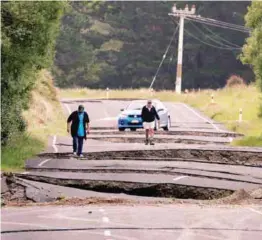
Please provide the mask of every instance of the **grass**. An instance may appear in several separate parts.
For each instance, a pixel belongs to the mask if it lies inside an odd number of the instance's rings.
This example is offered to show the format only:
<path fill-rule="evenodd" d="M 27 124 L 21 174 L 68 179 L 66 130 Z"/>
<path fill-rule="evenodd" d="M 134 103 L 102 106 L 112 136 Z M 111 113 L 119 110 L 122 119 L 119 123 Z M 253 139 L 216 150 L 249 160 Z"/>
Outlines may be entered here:
<path fill-rule="evenodd" d="M 54 88 L 51 76 L 47 71 L 41 71 L 34 90 L 33 91 L 29 110 L 25 111 L 23 114 L 28 126 L 27 132 L 23 135 L 15 135 L 15 137 L 9 141 L 7 145 L 2 148 L 2 156 L 1 167 L 3 171 L 23 169 L 24 161 L 35 156 L 45 149 L 49 135 L 66 135 L 66 123 L 60 102 L 58 101 L 56 89 Z"/>
<path fill-rule="evenodd" d="M 18 135 L 11 139 L 6 146 L 2 147 L 1 163 L 1 167 L 3 171 L 12 171 L 16 170 L 17 171 L 21 170 L 24 166 L 24 160 L 27 159 L 31 158 L 40 152 L 44 149 L 45 145 L 43 142 L 38 139 L 28 135 Z"/>
<path fill-rule="evenodd" d="M 198 109 L 202 112 L 216 121 L 224 123 L 228 129 L 237 132 L 242 133 L 247 136 L 241 140 L 233 142 L 233 145 L 250 146 L 262 146 L 261 142 L 262 130 L 262 119 L 258 117 L 259 113 L 259 107 L 262 101 L 261 94 L 255 85 L 245 86 L 226 88 L 218 90 L 208 90 L 198 91 L 181 94 L 177 94 L 172 91 L 161 91 L 152 93 L 146 89 L 109 90 L 109 98 L 157 98 L 163 101 L 184 102 Z M 94 90 L 81 88 L 79 89 L 60 89 L 58 94 L 62 98 L 106 98 L 106 90 Z M 240 107 L 243 112 L 243 121 L 238 123 Z M 211 103 L 211 95 L 214 95 L 214 103 Z"/>

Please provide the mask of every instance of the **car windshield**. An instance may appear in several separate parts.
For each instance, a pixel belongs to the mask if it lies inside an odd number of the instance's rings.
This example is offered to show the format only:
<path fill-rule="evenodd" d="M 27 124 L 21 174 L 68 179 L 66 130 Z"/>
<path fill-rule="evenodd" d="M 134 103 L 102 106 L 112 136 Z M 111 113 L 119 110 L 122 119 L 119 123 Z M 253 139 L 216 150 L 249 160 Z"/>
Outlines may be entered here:
<path fill-rule="evenodd" d="M 148 103 L 145 101 L 135 101 L 133 102 L 132 102 L 128 105 L 126 109 L 129 110 L 142 110 L 142 108 Z M 157 106 L 156 105 L 153 101 L 153 106 Z"/>

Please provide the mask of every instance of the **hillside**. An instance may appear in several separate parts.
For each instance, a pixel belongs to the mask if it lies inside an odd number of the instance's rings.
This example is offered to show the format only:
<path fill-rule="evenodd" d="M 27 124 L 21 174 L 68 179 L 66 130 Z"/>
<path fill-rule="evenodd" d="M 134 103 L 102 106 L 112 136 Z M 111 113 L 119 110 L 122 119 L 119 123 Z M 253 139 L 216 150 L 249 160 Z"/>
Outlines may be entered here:
<path fill-rule="evenodd" d="M 53 71 L 57 85 L 64 88 L 73 87 L 104 88 L 137 88 L 149 86 L 177 25 L 178 19 L 168 16 L 174 3 L 168 1 L 138 2 L 118 1 L 116 2 L 77 2 L 71 3 L 71 10 L 63 18 L 61 32 L 56 45 L 55 65 Z M 241 75 L 247 83 L 255 79 L 249 66 L 244 66 L 238 58 L 245 40 L 249 36 L 245 33 L 204 25 L 186 20 L 185 24 L 183 70 L 183 88 L 222 88 L 225 84 L 225 80 L 232 74 Z M 202 2 L 196 2 L 196 13 L 202 16 L 240 25 L 244 25 L 244 16 L 247 12 L 247 7 L 251 2 Z M 163 64 L 160 70 L 154 86 L 155 89 L 173 89 L 175 80 L 178 38 L 178 31 Z M 178 2 L 177 6 L 183 8 L 187 2 Z M 190 1 L 189 6 L 195 3 Z"/>

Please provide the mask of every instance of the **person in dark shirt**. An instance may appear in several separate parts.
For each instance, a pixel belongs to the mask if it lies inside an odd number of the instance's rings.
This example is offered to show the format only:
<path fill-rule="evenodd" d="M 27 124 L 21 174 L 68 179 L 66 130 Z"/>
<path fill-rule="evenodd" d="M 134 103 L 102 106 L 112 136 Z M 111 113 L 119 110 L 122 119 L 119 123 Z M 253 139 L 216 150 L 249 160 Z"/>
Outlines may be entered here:
<path fill-rule="evenodd" d="M 79 156 L 79 157 L 83 157 L 82 151 L 83 147 L 83 142 L 85 138 L 86 140 L 86 134 L 90 132 L 89 122 L 90 122 L 88 114 L 84 111 L 84 107 L 83 105 L 79 105 L 78 110 L 71 113 L 67 120 L 67 132 L 69 133 L 71 129 L 71 135 L 73 139 L 73 154 Z"/>
<path fill-rule="evenodd" d="M 152 100 L 148 100 L 147 105 L 142 108 L 142 111 L 141 115 L 143 123 L 143 126 L 145 130 L 145 134 L 146 138 L 145 143 L 147 146 L 149 142 L 151 144 L 149 145 L 154 145 L 153 139 L 154 133 L 155 123 L 155 119 L 159 120 L 158 121 L 158 126 L 160 126 L 160 119 L 158 114 L 155 108 L 152 104 Z"/>

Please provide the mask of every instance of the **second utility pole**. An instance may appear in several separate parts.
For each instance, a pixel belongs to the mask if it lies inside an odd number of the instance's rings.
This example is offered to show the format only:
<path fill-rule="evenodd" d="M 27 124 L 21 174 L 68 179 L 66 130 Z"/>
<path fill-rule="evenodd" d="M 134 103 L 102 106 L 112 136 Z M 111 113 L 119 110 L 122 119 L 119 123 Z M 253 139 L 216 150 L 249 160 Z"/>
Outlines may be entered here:
<path fill-rule="evenodd" d="M 188 5 L 187 4 L 184 10 L 175 8 L 177 7 L 176 6 L 175 4 L 172 9 L 172 12 L 174 12 L 168 15 L 176 16 L 180 17 L 179 34 L 178 52 L 177 63 L 176 82 L 176 93 L 180 94 L 181 93 L 182 83 L 182 69 L 183 51 L 183 44 L 184 26 L 184 20 L 186 16 L 191 15 L 191 16 L 195 14 L 195 5 L 193 5 L 191 10 L 188 9 Z"/>

